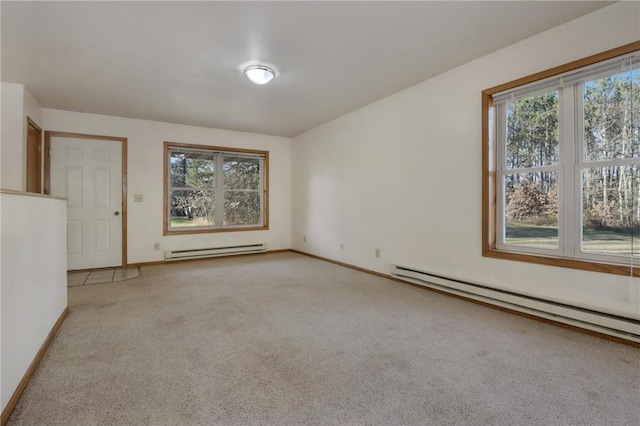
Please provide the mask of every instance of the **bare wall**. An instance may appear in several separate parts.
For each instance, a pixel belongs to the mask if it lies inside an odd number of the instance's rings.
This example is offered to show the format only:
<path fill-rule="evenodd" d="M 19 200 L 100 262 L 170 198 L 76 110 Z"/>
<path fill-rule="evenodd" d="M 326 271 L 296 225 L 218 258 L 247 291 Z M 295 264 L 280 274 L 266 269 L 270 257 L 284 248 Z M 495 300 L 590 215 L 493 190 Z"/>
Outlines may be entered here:
<path fill-rule="evenodd" d="M 66 241 L 66 201 L 27 194 L 15 194 L 1 193 L 0 197 L 2 238 L 0 246 L 1 250 L 0 296 L 2 345 L 1 350 L 1 402 L 3 410 L 56 322 L 67 306 Z"/>
<path fill-rule="evenodd" d="M 1 133 L 0 158 L 1 164 L 0 187 L 19 191 L 24 189 L 24 155 L 25 147 L 23 141 L 23 126 L 22 122 L 24 113 L 23 102 L 24 104 L 24 86 L 19 84 L 2 83 L 1 88 Z"/>
<path fill-rule="evenodd" d="M 26 152 L 27 130 L 27 115 L 40 127 L 42 109 L 39 103 L 31 94 L 26 87 L 20 84 L 2 83 L 0 94 L 2 101 L 1 152 L 1 173 L 0 188 L 22 191 L 26 189 Z"/>
<path fill-rule="evenodd" d="M 634 41 L 640 37 L 640 2 L 621 2 L 491 54 L 294 137 L 292 147 L 292 248 L 385 273 L 389 273 L 389 264 L 397 262 L 464 279 L 624 314 L 640 314 L 637 293 L 639 279 L 481 257 L 481 90 Z M 380 249 L 381 258 L 374 257 L 376 247 Z"/>

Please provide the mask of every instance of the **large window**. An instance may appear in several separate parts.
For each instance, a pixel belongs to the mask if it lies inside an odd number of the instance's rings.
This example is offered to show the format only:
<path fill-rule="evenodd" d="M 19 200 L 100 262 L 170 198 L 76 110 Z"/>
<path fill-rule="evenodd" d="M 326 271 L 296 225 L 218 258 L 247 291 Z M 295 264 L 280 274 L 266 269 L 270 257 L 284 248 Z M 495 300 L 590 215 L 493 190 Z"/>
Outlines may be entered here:
<path fill-rule="evenodd" d="M 640 53 L 640 42 L 491 89 L 483 91 L 484 193 L 483 253 L 488 256 L 623 274 L 639 274 L 632 266 L 640 261 Z"/>
<path fill-rule="evenodd" d="M 268 229 L 267 217 L 268 194 L 267 189 L 268 152 L 172 143 L 165 142 L 164 149 L 165 175 L 165 204 L 164 235 L 175 234 Z"/>

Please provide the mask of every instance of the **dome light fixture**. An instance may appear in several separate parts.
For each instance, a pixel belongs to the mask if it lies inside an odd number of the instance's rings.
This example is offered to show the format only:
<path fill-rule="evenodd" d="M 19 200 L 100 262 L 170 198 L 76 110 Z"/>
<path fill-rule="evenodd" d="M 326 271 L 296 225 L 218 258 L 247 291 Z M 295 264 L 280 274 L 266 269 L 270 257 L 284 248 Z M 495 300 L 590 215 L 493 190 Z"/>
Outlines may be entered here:
<path fill-rule="evenodd" d="M 255 66 L 250 66 L 244 69 L 244 73 L 247 78 L 252 82 L 259 85 L 263 85 L 268 83 L 276 77 L 276 73 L 273 69 L 263 65 L 253 65 Z"/>

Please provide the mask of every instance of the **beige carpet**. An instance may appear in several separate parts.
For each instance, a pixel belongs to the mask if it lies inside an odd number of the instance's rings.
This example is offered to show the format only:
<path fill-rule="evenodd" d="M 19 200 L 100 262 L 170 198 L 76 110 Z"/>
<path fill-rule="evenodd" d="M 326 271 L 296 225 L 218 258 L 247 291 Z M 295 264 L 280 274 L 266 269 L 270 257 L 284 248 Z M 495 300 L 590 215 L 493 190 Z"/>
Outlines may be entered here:
<path fill-rule="evenodd" d="M 142 277 L 125 282 L 70 288 L 70 314 L 11 416 L 9 425 L 371 425 L 492 425 L 640 425 L 640 350 L 527 319 L 291 253 L 224 258 L 143 268 Z"/>

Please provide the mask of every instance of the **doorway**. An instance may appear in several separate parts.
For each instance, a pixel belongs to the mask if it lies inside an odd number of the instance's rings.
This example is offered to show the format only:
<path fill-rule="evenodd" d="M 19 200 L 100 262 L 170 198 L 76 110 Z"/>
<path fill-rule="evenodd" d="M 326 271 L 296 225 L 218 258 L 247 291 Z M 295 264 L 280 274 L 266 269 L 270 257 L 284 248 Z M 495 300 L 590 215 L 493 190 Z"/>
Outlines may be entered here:
<path fill-rule="evenodd" d="M 67 199 L 67 270 L 76 270 L 126 266 L 126 226 L 127 220 L 126 195 L 126 178 L 127 138 L 48 131 L 45 134 L 45 193 Z"/>
<path fill-rule="evenodd" d="M 29 117 L 27 117 L 27 146 L 26 169 L 26 192 L 37 193 L 42 193 L 42 129 Z"/>

